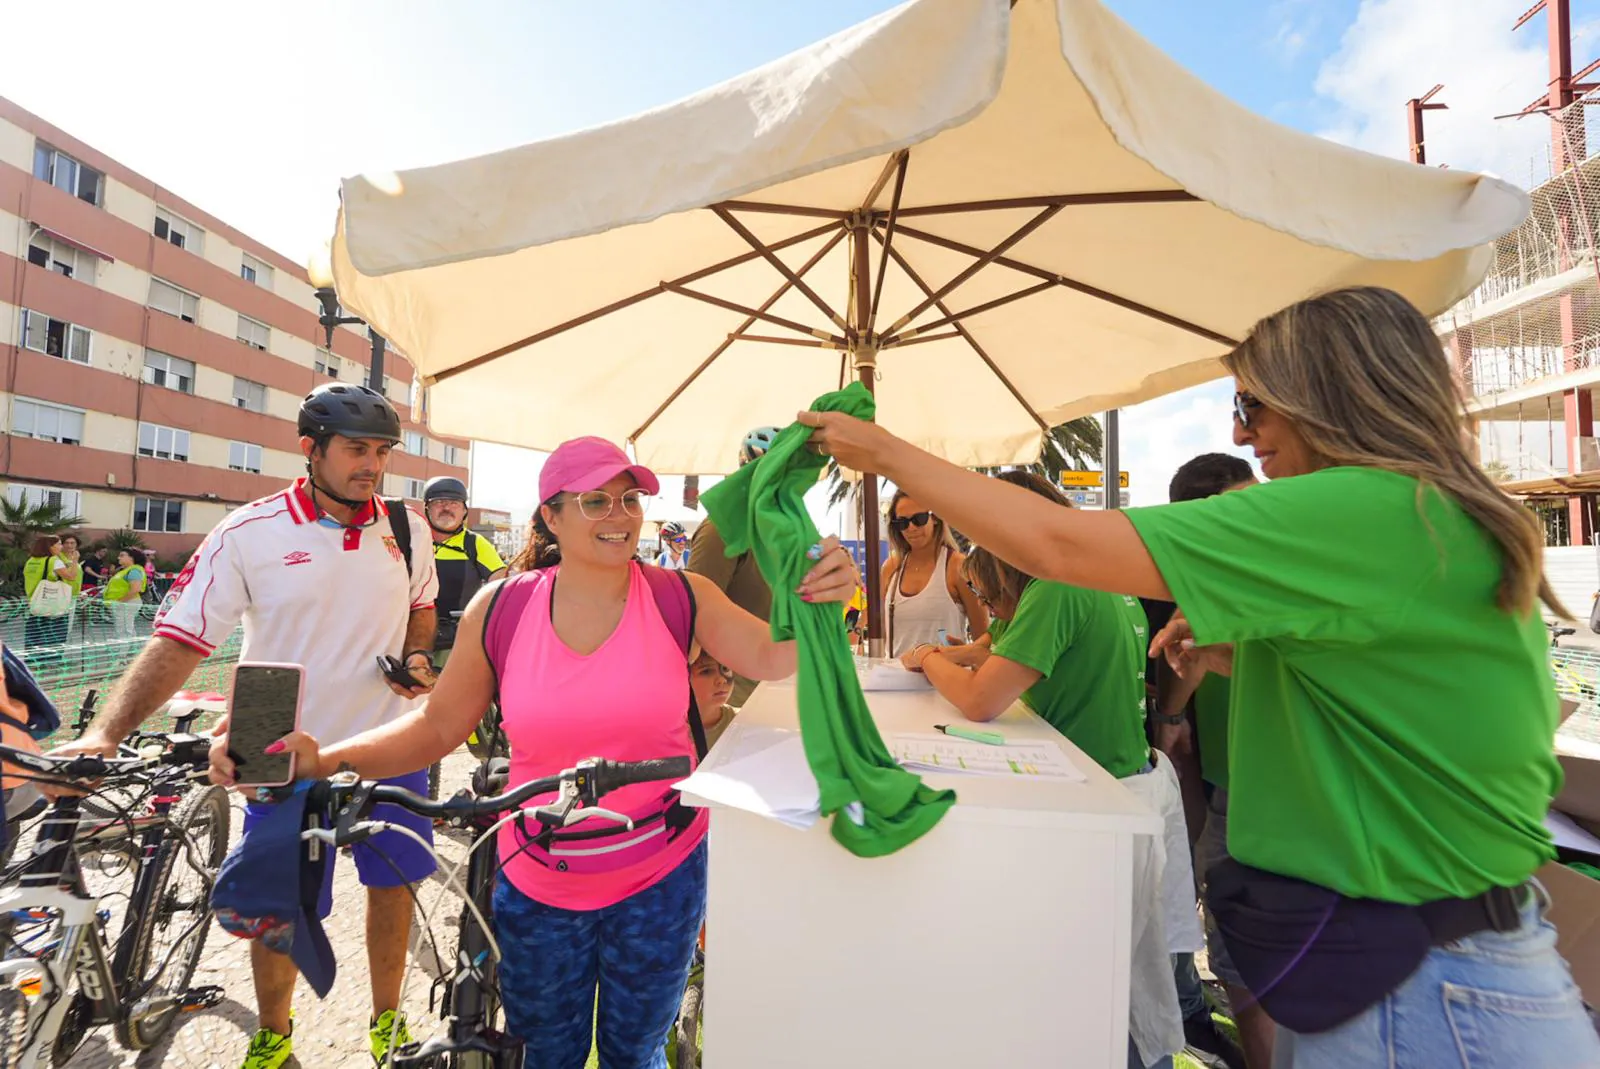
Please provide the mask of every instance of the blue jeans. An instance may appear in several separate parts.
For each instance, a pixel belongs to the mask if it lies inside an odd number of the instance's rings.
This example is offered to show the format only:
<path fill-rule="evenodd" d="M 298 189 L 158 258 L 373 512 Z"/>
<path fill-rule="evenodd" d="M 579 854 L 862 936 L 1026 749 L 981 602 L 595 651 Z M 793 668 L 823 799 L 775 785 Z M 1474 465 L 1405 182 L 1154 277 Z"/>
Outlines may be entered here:
<path fill-rule="evenodd" d="M 706 888 L 706 846 L 702 842 L 684 862 L 658 883 L 606 908 L 589 911 L 566 910 L 535 902 L 511 885 L 502 872 L 495 888 L 493 922 L 503 955 L 498 978 L 509 1031 L 525 1042 L 524 1069 L 583 1069 L 594 1037 L 604 1069 L 666 1069 L 665 1041 L 678 1011 L 704 915 Z"/>
<path fill-rule="evenodd" d="M 1541 887 L 1524 908 L 1521 929 L 1507 933 L 1483 932 L 1433 949 L 1415 973 L 1398 988 L 1357 1017 L 1330 1031 L 1303 1035 L 1278 1027 L 1274 1049 L 1273 1069 L 1563 1069 L 1595 1069 L 1600 1066 L 1600 1043 L 1566 966 L 1555 950 L 1555 928 L 1541 918 L 1547 900 Z"/>

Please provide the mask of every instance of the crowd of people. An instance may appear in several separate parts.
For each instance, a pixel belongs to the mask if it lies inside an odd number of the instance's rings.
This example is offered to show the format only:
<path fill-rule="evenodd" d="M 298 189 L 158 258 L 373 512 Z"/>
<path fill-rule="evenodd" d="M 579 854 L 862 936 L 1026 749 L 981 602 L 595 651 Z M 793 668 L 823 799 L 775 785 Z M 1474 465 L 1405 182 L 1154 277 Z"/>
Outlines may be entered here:
<path fill-rule="evenodd" d="M 138 613 L 154 583 L 155 553 L 138 548 L 122 548 L 112 552 L 100 546 L 85 554 L 77 534 L 58 535 L 35 536 L 22 570 L 23 593 L 28 609 L 24 635 L 26 648 L 36 650 L 63 645 L 68 641 L 79 598 L 89 589 L 106 605 L 115 639 L 134 639 Z"/>
<path fill-rule="evenodd" d="M 1555 854 L 1542 821 L 1561 776 L 1552 749 L 1558 714 L 1537 603 L 1561 610 L 1542 575 L 1539 527 L 1480 471 L 1466 445 L 1452 372 L 1426 319 L 1394 292 L 1352 288 L 1301 302 L 1263 320 L 1224 362 L 1235 381 L 1233 440 L 1254 452 L 1266 482 L 1234 457 L 1201 456 L 1178 472 L 1169 505 L 1116 512 L 1072 509 L 1053 485 L 1021 471 L 991 477 L 961 469 L 842 413 L 802 413 L 814 449 L 898 486 L 886 516 L 894 550 L 882 573 L 892 650 L 970 720 L 990 720 L 1021 700 L 1165 817 L 1163 876 L 1135 882 L 1135 906 L 1165 933 L 1156 970 L 1135 962 L 1128 1064 L 1162 1066 L 1185 1041 L 1213 1045 L 1193 957 L 1202 944 L 1229 997 L 1243 1048 L 1224 1055 L 1253 1069 L 1600 1066 L 1600 1040 L 1556 946 L 1535 870 Z M 768 631 L 773 594 L 749 553 L 729 557 L 713 522 L 661 538 L 655 564 L 637 559 L 646 501 L 659 480 L 612 443 L 587 437 L 562 444 L 543 465 L 529 543 L 503 577 L 452 529 L 465 487 L 442 486 L 424 517 L 388 507 L 375 493 L 401 429 L 387 401 L 362 387 L 331 383 L 308 395 L 299 414 L 305 477 L 229 517 L 194 554 L 146 647 L 77 748 L 107 750 L 154 711 L 242 618 L 248 659 L 306 666 L 303 728 L 281 741 L 305 777 L 345 770 L 406 785 L 469 737 L 497 698 L 517 783 L 586 758 L 701 757 L 758 682 L 793 674 L 797 650 Z M 494 910 L 506 1023 L 537 1069 L 580 1066 L 593 1042 L 607 1067 L 656 1069 L 705 913 L 707 819 L 660 783 L 619 790 L 605 804 L 634 819 L 594 851 L 504 828 Z M 397 1002 L 411 907 L 403 885 L 427 877 L 434 861 L 409 835 L 370 843 L 396 865 L 355 858 L 367 888 L 373 1057 L 409 1036 Z M 253 945 L 259 1021 L 245 1069 L 278 1069 L 293 1050 L 293 961 Z M 860 610 L 861 579 L 849 554 L 827 539 L 796 594 Z M 212 751 L 212 779 L 233 784 L 239 772 L 222 723 Z M 396 654 L 412 674 L 409 686 L 363 666 Z M 757 461 L 777 434 L 765 427 L 746 438 L 740 461 Z M 448 668 L 437 673 L 442 614 L 455 615 Z M 438 558 L 396 548 L 432 536 Z M 446 559 L 460 579 L 443 593 Z"/>

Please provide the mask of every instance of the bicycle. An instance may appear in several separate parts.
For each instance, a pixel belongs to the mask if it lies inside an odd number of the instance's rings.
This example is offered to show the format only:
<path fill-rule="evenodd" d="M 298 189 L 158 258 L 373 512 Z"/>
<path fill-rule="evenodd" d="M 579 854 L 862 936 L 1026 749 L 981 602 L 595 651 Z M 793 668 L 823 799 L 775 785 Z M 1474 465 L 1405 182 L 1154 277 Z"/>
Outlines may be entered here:
<path fill-rule="evenodd" d="M 216 987 L 189 988 L 211 923 L 210 890 L 228 844 L 231 813 L 225 791 L 216 786 L 187 790 L 209 764 L 209 738 L 191 734 L 137 734 L 111 758 L 94 755 L 59 756 L 0 746 L 0 759 L 38 780 L 66 781 L 94 791 L 103 801 L 111 790 L 135 787 L 149 802 L 140 815 L 114 802 L 109 820 L 85 811 L 85 799 L 69 795 L 49 804 L 30 849 L 0 884 L 0 1069 L 31 1069 L 66 1063 L 93 1028 L 110 1024 L 121 1046 L 136 1051 L 154 1046 L 170 1031 L 180 1013 L 216 1005 L 223 993 Z M 132 857 L 134 884 L 115 943 L 107 942 L 110 913 L 87 888 L 82 857 L 98 848 Z"/>
<path fill-rule="evenodd" d="M 594 757 L 554 776 L 531 781 L 504 793 L 509 775 L 509 760 L 491 759 L 478 766 L 471 791 L 464 789 L 448 800 L 432 801 L 404 788 L 357 780 L 350 773 L 313 784 L 306 804 L 314 824 L 303 837 L 341 849 L 362 842 L 387 826 L 368 818 L 374 806 L 387 802 L 472 832 L 458 949 L 445 974 L 435 981 L 440 1017 L 447 1023 L 446 1034 L 397 1048 L 391 1057 L 394 1069 L 518 1069 L 522 1063 L 522 1043 L 495 1027 L 500 1011 L 495 968 L 500 951 L 489 927 L 495 876 L 499 863 L 494 846 L 499 826 L 523 816 L 549 828 L 569 827 L 584 820 L 604 819 L 632 829 L 631 819 L 598 806 L 599 797 L 629 784 L 684 778 L 691 769 L 687 756 L 622 763 Z M 555 791 L 558 797 L 550 804 L 524 809 L 523 804 L 534 796 Z"/>

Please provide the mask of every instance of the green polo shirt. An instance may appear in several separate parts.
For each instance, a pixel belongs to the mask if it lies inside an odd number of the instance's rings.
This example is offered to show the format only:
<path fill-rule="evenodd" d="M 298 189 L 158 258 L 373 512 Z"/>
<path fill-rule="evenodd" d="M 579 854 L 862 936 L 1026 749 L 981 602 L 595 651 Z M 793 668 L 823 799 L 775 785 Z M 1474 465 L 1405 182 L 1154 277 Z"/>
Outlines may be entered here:
<path fill-rule="evenodd" d="M 1408 903 L 1479 894 L 1491 886 L 1517 884 L 1554 854 L 1543 819 L 1562 778 L 1552 750 L 1558 711 L 1539 614 L 1507 615 L 1494 602 L 1502 567 L 1498 544 L 1450 498 L 1406 476 L 1378 469 L 1345 467 L 1289 478 L 1198 501 L 1126 511 L 1202 644 L 1235 643 L 1228 735 L 1229 851 L 1244 863 L 1364 897 Z"/>

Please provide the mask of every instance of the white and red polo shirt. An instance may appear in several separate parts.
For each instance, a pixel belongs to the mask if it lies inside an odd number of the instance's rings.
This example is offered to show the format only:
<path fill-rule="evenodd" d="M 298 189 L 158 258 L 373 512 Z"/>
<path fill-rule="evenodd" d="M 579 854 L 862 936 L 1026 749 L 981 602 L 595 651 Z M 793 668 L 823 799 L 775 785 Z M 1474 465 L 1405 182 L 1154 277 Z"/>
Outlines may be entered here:
<path fill-rule="evenodd" d="M 394 720 L 412 704 L 389 689 L 376 661 L 382 655 L 402 656 L 410 612 L 434 606 L 437 584 L 429 530 L 423 517 L 409 509 L 404 513 L 411 529 L 412 561 L 409 576 L 383 501 L 374 500 L 346 527 L 321 516 L 302 479 L 285 490 L 236 510 L 207 535 L 176 581 L 157 615 L 154 634 L 210 655 L 243 621 L 243 661 L 294 663 L 306 668 L 302 727 L 325 746 Z"/>

